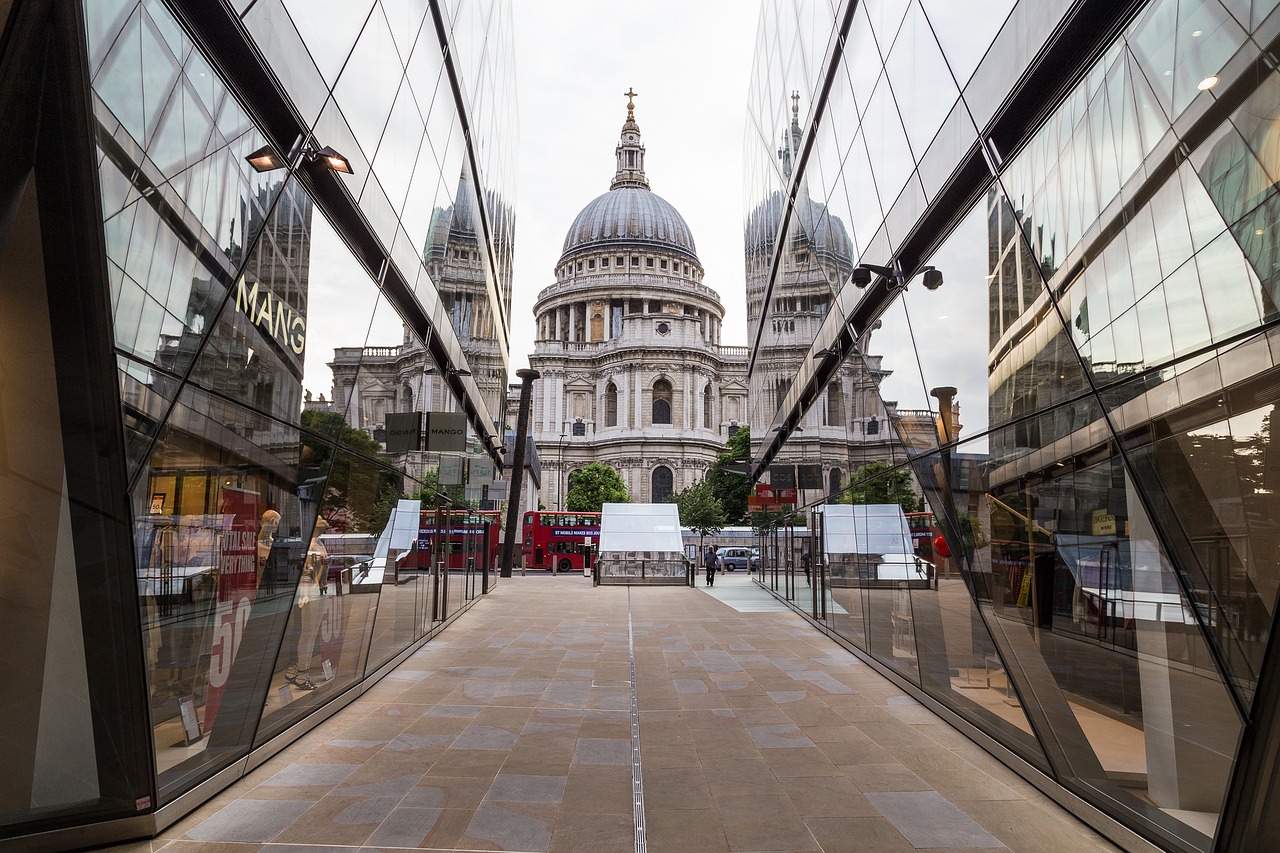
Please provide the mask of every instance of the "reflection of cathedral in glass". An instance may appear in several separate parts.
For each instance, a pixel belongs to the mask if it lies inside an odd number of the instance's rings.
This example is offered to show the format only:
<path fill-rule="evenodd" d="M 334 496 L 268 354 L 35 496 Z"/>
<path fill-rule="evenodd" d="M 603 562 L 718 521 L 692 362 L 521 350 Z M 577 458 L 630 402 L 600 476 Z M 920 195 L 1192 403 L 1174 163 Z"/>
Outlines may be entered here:
<path fill-rule="evenodd" d="M 491 414 L 500 416 L 506 389 L 505 359 L 498 345 L 498 328 L 490 282 L 492 265 L 477 234 L 475 204 L 471 184 L 465 174 L 459 182 L 452 206 L 434 208 L 423 256 L 426 269 L 440 297 L 442 317 L 452 327 L 471 376 Z M 348 424 L 378 437 L 385 435 L 387 414 L 458 410 L 446 375 L 406 325 L 402 343 L 336 348 L 331 365 L 334 378 L 331 408 L 346 412 Z M 403 470 L 420 475 L 434 458 L 412 450 L 402 459 Z M 488 213 L 500 222 L 511 214 L 499 205 Z M 510 290 L 509 267 L 498 284 Z"/>
<path fill-rule="evenodd" d="M 790 385 L 820 327 L 854 266 L 855 247 L 841 218 L 809 196 L 807 180 L 798 181 L 792 202 L 782 190 L 771 191 L 765 202 L 752 209 L 746 221 L 746 284 L 748 328 L 759 332 L 760 350 L 751 380 L 754 422 L 765 424 L 782 405 Z M 914 423 L 916 413 L 898 412 L 894 402 L 881 400 L 878 388 L 884 376 L 881 357 L 869 354 L 872 335 L 869 331 L 856 345 L 858 356 L 844 362 L 817 396 L 799 430 L 774 461 L 778 465 L 820 464 L 824 486 L 817 491 L 832 494 L 845 484 L 850 473 L 867 464 L 893 458 L 897 448 L 884 426 L 903 417 Z M 772 163 L 783 186 L 792 185 L 794 163 L 802 142 L 798 92 L 790 98 L 790 120 Z M 785 225 L 785 251 L 774 253 L 778 228 Z M 756 448 L 766 438 L 757 432 L 751 437 Z"/>
<path fill-rule="evenodd" d="M 335 700 L 357 694 L 388 662 L 430 638 L 468 608 L 493 561 L 494 513 L 453 534 L 417 537 L 436 517 L 435 470 L 402 471 L 365 429 L 395 407 L 343 385 L 339 401 L 311 401 L 302 390 L 317 384 L 313 334 L 403 326 L 419 369 L 387 390 L 414 404 L 430 385 L 434 409 L 460 412 L 469 442 L 453 459 L 490 472 L 498 459 L 511 280 L 515 119 L 511 21 L 506 3 L 451 3 L 447 21 L 432 4 L 372 4 L 359 16 L 299 15 L 304 4 L 64 3 L 17 1 L 0 10 L 0 127 L 12 145 L 0 194 L 0 505 L 0 550 L 15 556 L 19 595 L 0 595 L 0 621 L 13 626 L 4 708 L 9 777 L 0 790 L 0 845 L 66 847 L 156 834 L 318 723 Z M 351 363 L 372 362 L 401 347 L 357 348 Z M 449 583 L 427 584 L 424 577 L 447 554 Z M 428 347 L 444 378 L 425 382 L 421 366 Z M 337 149 L 348 168 L 333 172 L 322 149 Z"/>
<path fill-rule="evenodd" d="M 812 381 L 838 341 L 844 364 L 872 364 L 894 446 L 875 481 L 841 495 L 857 513 L 901 514 L 913 530 L 910 555 L 827 550 L 821 584 L 785 592 L 799 610 L 997 742 L 1035 777 L 1042 776 L 1084 805 L 1083 816 L 1098 828 L 1115 821 L 1157 847 L 1182 850 L 1261 849 L 1280 832 L 1264 805 L 1280 787 L 1273 765 L 1277 716 L 1268 653 L 1280 589 L 1272 427 L 1280 398 L 1272 323 L 1277 315 L 1275 221 L 1280 81 L 1258 45 L 1271 43 L 1275 6 L 1153 0 L 1130 11 L 1099 7 L 1081 18 L 1009 1 L 988 22 L 941 4 L 858 5 L 836 20 L 830 46 L 794 25 L 791 9 L 764 12 L 762 43 L 783 47 L 757 55 L 748 136 L 748 301 L 756 331 L 752 343 L 753 437 L 778 445 L 778 423 L 802 424 L 782 440 L 773 464 L 808 441 L 815 415 L 828 407 Z M 832 286 L 829 309 L 807 327 L 787 314 L 805 305 L 791 276 L 797 234 L 815 233 L 804 199 L 813 197 L 840 214 L 856 262 L 903 273 L 876 322 L 874 359 L 846 331 L 870 292 Z M 777 91 L 818 92 L 806 125 L 777 107 Z M 822 536 L 844 516 L 809 498 L 806 535 Z M 921 287 L 926 264 L 944 273 L 941 287 Z M 1104 24 L 1120 35 L 1108 46 L 1094 43 Z M 918 576 L 892 574 L 901 561 L 917 566 Z"/>

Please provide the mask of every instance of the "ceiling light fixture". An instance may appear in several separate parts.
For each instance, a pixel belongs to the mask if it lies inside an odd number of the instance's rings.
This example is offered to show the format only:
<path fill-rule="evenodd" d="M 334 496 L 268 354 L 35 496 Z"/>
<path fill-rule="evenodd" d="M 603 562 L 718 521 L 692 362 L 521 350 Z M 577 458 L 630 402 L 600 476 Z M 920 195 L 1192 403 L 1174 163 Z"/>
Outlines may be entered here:
<path fill-rule="evenodd" d="M 332 171 L 348 174 L 354 174 L 350 161 L 344 156 L 328 145 L 309 154 L 309 158 L 312 162 L 316 162 Z"/>
<path fill-rule="evenodd" d="M 1206 91 L 1218 84 L 1220 78 L 1216 75 L 1210 75 L 1202 80 L 1197 86 L 1198 91 Z"/>
<path fill-rule="evenodd" d="M 245 157 L 246 161 L 259 173 L 271 171 L 287 167 L 291 161 L 295 161 L 300 149 L 303 156 L 308 161 L 316 164 L 330 171 L 348 174 L 355 174 L 348 158 L 328 145 L 317 149 L 312 142 L 303 147 L 298 142 L 287 157 L 281 157 L 269 142 Z"/>
<path fill-rule="evenodd" d="M 282 159 L 278 157 L 270 145 L 265 145 L 246 156 L 246 161 L 259 173 L 281 168 L 285 165 Z"/>

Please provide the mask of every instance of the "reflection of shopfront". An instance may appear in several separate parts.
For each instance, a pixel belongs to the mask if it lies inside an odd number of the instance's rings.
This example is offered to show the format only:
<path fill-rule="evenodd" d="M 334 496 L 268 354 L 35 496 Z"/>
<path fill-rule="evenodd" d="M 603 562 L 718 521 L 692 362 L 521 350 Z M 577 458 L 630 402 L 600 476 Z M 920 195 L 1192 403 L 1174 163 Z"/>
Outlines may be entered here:
<path fill-rule="evenodd" d="M 239 690 L 233 675 L 252 618 L 277 611 L 275 590 L 289 587 L 294 559 L 283 532 L 281 514 L 275 509 L 273 473 L 261 467 L 215 465 L 198 468 L 188 456 L 187 463 L 151 470 L 135 491 L 138 513 L 135 529 L 138 586 L 143 611 L 144 639 L 159 768 L 181 767 L 192 755 L 185 748 L 198 744 L 207 749 L 218 737 L 214 732 L 228 691 Z M 169 462 L 188 455 L 170 452 Z M 268 649 L 253 648 L 251 654 L 272 653 Z M 231 713 L 233 727 L 239 714 Z"/>

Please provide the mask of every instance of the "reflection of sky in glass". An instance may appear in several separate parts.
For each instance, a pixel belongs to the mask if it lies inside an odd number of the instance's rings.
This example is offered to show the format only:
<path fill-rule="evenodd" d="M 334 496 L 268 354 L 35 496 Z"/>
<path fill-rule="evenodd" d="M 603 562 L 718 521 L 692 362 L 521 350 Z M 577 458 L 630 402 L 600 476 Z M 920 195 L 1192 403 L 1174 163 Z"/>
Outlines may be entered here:
<path fill-rule="evenodd" d="M 327 364 L 333 360 L 335 347 L 398 346 L 404 337 L 400 318 L 391 310 L 375 311 L 380 293 L 366 272 L 351 254 L 325 217 L 317 212 L 312 221 L 311 264 L 308 300 L 307 335 L 303 387 L 317 398 L 322 394 L 332 400 L 332 373 Z"/>
<path fill-rule="evenodd" d="M 931 387 L 956 386 L 963 438 L 974 437 L 988 428 L 987 309 L 987 234 L 984 203 L 979 203 L 929 262 L 943 272 L 945 282 L 937 291 L 926 290 L 918 278 L 911 283 L 900 305 L 894 305 L 884 318 L 885 328 L 873 335 L 871 352 L 883 356 L 883 367 L 894 372 L 881 384 L 882 399 L 897 400 L 899 409 L 937 409 L 937 400 L 928 394 Z M 986 438 L 966 446 L 966 452 L 987 452 Z M 904 305 L 910 317 L 910 336 L 902 313 Z M 887 335 L 890 326 L 900 332 Z"/>

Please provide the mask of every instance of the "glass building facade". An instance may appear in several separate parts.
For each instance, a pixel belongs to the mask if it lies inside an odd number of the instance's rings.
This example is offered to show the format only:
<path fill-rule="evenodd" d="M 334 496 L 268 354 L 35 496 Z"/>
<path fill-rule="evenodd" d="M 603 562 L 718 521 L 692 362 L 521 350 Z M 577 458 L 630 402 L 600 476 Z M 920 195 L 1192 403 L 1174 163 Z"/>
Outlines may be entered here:
<path fill-rule="evenodd" d="M 807 2 L 767 4 L 759 28 L 748 106 L 745 236 L 750 346 L 754 481 L 795 489 L 795 514 L 768 502 L 764 581 L 823 628 L 945 713 L 1007 763 L 1125 847 L 1185 850 L 1267 849 L 1280 835 L 1275 809 L 1280 654 L 1272 641 L 1280 580 L 1280 455 L 1271 432 L 1280 401 L 1276 213 L 1280 208 L 1280 75 L 1275 64 L 1280 13 L 1266 0 Z M 831 534 L 839 503 L 900 505 L 913 532 L 900 575 L 893 560 L 835 548 Z"/>
<path fill-rule="evenodd" d="M 479 596 L 497 548 L 496 513 L 467 514 L 480 504 L 449 474 L 500 469 L 511 295 L 516 127 L 511 15 L 502 0 L 441 2 L 249 0 L 15 0 L 0 3 L 0 136 L 8 147 L 0 172 L 0 549 L 0 621 L 6 625 L 0 746 L 9 763 L 0 785 L 0 836 L 28 849 L 78 845 L 152 833 L 178 819 L 349 700 Z M 390 393 L 426 418 L 426 444 L 397 445 L 370 389 L 333 382 L 334 362 L 384 361 L 388 335 L 434 373 L 433 386 L 405 384 Z"/>

